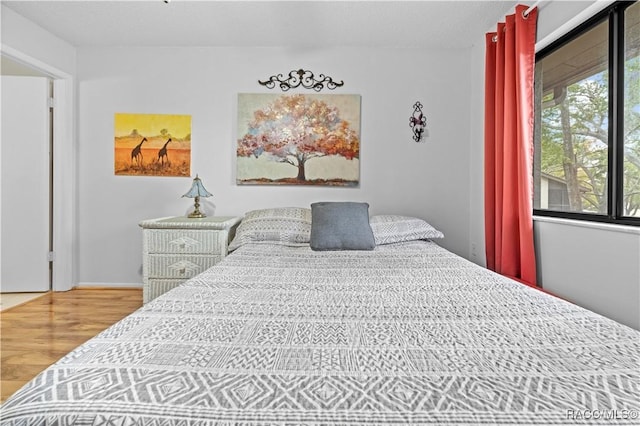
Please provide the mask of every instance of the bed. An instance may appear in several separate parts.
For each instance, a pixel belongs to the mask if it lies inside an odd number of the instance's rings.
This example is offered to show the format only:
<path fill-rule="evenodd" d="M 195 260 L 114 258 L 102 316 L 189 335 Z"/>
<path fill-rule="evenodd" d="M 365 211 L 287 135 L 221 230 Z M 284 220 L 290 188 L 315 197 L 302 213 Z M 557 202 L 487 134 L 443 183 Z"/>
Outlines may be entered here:
<path fill-rule="evenodd" d="M 425 235 L 436 235 L 404 228 L 402 239 L 378 231 L 373 250 L 314 250 L 308 241 L 308 211 L 284 217 L 298 223 L 302 233 L 278 230 L 272 224 L 248 237 L 239 227 L 232 253 L 214 267 L 157 298 L 81 346 L 40 374 L 5 402 L 1 410 L 2 425 L 56 424 L 61 425 L 256 425 L 335 424 L 348 425 L 401 424 L 637 424 L 640 411 L 640 332 L 567 302 L 488 271 L 444 249 Z M 395 227 L 383 220 L 381 230 Z"/>

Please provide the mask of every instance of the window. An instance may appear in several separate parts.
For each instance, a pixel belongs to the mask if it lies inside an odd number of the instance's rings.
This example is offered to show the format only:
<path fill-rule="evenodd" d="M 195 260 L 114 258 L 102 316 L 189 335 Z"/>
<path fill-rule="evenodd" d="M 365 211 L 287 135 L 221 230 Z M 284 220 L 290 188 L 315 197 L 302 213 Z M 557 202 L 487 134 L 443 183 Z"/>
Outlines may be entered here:
<path fill-rule="evenodd" d="M 534 214 L 640 225 L 640 2 L 619 2 L 536 55 L 535 93 Z"/>

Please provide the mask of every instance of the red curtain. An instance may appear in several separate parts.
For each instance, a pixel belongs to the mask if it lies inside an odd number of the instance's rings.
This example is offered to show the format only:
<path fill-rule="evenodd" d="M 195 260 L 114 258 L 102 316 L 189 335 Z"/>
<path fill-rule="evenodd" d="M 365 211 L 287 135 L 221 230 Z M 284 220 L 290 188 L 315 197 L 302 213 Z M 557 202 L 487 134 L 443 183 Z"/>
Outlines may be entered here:
<path fill-rule="evenodd" d="M 515 14 L 507 16 L 504 23 L 498 23 L 496 32 L 486 34 L 485 83 L 485 228 L 487 267 L 501 274 L 515 278 L 527 284 L 536 285 L 536 266 L 533 236 L 532 203 L 533 185 L 532 169 L 533 165 L 533 96 L 537 7 L 524 16 L 528 6 L 517 5 Z"/>

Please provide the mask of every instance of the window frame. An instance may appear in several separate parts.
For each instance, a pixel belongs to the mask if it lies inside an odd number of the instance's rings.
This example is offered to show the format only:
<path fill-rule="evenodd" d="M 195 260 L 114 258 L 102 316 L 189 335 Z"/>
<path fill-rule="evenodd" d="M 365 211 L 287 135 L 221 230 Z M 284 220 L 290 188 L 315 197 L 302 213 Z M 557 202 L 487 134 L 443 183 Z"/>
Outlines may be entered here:
<path fill-rule="evenodd" d="M 637 2 L 633 1 L 617 1 L 536 53 L 535 58 L 536 64 L 545 57 L 604 22 L 608 22 L 608 71 L 609 75 L 608 96 L 608 151 L 607 172 L 609 177 L 607 181 L 607 214 L 603 214 L 542 209 L 533 208 L 533 216 L 541 216 L 625 225 L 640 226 L 640 217 L 624 216 L 624 143 L 624 106 L 624 72 L 625 44 L 624 11 Z M 534 134 L 540 131 L 539 124 L 541 117 L 541 110 L 536 103 L 534 106 L 535 126 Z M 537 169 L 540 159 L 540 153 L 534 149 L 534 178 L 542 171 Z"/>

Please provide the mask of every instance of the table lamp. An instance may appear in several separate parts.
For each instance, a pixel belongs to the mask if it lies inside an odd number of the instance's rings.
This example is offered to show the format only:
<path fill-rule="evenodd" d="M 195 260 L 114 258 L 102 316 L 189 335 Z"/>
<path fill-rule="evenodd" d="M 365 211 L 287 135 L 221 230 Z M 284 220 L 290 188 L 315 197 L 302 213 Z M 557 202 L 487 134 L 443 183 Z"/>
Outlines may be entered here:
<path fill-rule="evenodd" d="M 213 195 L 204 188 L 201 180 L 199 178 L 197 174 L 195 178 L 194 178 L 192 186 L 188 192 L 181 197 L 195 198 L 195 208 L 193 212 L 188 215 L 189 218 L 203 218 L 207 216 L 199 210 L 200 205 L 199 201 L 200 197 L 209 197 Z"/>

